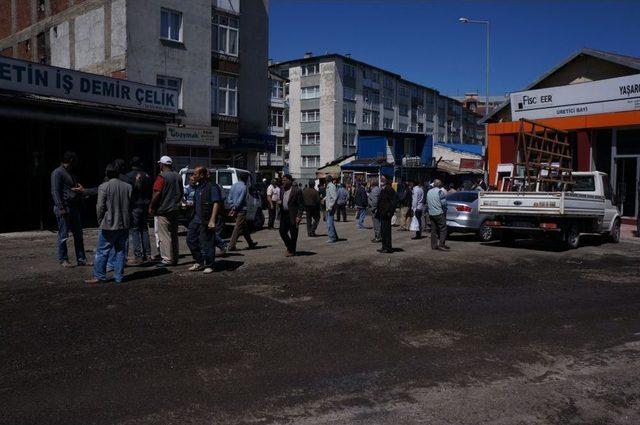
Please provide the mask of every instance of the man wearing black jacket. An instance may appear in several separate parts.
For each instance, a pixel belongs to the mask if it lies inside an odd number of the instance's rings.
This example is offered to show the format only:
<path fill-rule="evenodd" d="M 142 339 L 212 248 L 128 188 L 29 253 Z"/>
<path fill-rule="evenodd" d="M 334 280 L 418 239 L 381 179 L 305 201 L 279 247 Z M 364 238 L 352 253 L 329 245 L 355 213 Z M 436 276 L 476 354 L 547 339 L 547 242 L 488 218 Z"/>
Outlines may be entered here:
<path fill-rule="evenodd" d="M 135 258 L 129 263 L 135 265 L 140 264 L 151 259 L 151 252 L 148 228 L 148 209 L 152 193 L 152 187 L 153 183 L 150 176 L 144 171 L 142 162 L 139 157 L 133 156 L 131 163 L 131 170 L 126 175 L 126 180 L 132 187 L 132 206 L 130 236 Z"/>
<path fill-rule="evenodd" d="M 357 209 L 356 216 L 357 229 L 361 230 L 365 229 L 364 223 L 366 215 L 366 209 L 368 205 L 368 199 L 365 187 L 364 186 L 361 181 L 357 181 L 357 187 L 355 191 L 354 202 Z"/>
<path fill-rule="evenodd" d="M 72 171 L 77 162 L 77 155 L 73 152 L 66 152 L 63 157 L 60 166 L 51 172 L 51 193 L 54 205 L 54 213 L 56 217 L 58 226 L 58 233 L 57 246 L 58 260 L 63 267 L 71 267 L 69 260 L 66 241 L 69 237 L 69 231 L 73 234 L 74 243 L 77 265 L 82 266 L 89 265 L 87 260 L 84 246 L 81 216 L 82 196 L 84 189 L 78 182 Z"/>
<path fill-rule="evenodd" d="M 284 256 L 291 257 L 296 255 L 296 249 L 298 234 L 298 228 L 301 221 L 304 210 L 304 204 L 302 192 L 298 187 L 293 185 L 293 178 L 288 174 L 283 176 L 282 181 L 282 193 L 281 197 L 282 203 L 281 218 L 279 232 L 282 239 L 286 247 L 286 252 Z"/>
<path fill-rule="evenodd" d="M 388 182 L 388 178 L 384 176 L 381 176 L 380 181 L 381 191 L 378 199 L 377 212 L 379 217 L 381 229 L 380 230 L 382 242 L 382 248 L 377 251 L 381 253 L 393 253 L 392 242 L 392 228 L 391 221 L 396 209 L 396 193 Z"/>

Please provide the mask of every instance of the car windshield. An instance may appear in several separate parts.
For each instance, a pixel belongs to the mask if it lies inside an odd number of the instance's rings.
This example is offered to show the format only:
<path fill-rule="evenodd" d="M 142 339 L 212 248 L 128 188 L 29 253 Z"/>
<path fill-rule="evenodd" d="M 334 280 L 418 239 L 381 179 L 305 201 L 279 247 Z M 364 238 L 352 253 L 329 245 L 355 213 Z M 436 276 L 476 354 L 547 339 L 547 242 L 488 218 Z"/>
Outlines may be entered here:
<path fill-rule="evenodd" d="M 595 181 L 594 176 L 577 176 L 573 176 L 575 183 L 572 190 L 582 192 L 590 192 L 595 191 Z"/>
<path fill-rule="evenodd" d="M 457 192 L 447 195 L 446 198 L 449 201 L 456 202 L 460 202 L 471 203 L 476 201 L 478 197 L 478 192 Z"/>

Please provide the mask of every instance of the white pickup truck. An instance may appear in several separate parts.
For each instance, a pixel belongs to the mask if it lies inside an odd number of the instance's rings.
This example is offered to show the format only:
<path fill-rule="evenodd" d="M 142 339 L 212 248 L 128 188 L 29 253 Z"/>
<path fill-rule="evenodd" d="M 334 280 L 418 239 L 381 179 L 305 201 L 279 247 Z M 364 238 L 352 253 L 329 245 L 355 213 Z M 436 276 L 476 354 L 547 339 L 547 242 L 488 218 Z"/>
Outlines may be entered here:
<path fill-rule="evenodd" d="M 571 248 L 577 248 L 580 243 L 580 236 L 587 234 L 596 234 L 609 237 L 612 242 L 619 242 L 621 221 L 619 211 L 612 201 L 612 193 L 608 175 L 600 172 L 573 172 L 574 183 L 572 192 L 483 192 L 479 194 L 479 213 L 491 215 L 496 218 L 487 224 L 497 230 L 503 242 L 512 242 L 518 236 L 528 236 L 545 235 L 560 238 Z"/>

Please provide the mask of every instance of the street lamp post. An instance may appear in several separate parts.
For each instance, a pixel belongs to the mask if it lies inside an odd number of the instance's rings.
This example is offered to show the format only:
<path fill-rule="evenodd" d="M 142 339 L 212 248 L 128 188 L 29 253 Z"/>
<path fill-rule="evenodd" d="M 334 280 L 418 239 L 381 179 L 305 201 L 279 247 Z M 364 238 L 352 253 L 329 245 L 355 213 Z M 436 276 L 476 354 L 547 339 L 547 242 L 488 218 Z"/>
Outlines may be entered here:
<path fill-rule="evenodd" d="M 489 113 L 489 86 L 490 64 L 490 22 L 487 20 L 477 20 L 464 17 L 459 18 L 459 22 L 465 24 L 481 24 L 486 25 L 486 91 L 485 114 L 485 118 Z"/>

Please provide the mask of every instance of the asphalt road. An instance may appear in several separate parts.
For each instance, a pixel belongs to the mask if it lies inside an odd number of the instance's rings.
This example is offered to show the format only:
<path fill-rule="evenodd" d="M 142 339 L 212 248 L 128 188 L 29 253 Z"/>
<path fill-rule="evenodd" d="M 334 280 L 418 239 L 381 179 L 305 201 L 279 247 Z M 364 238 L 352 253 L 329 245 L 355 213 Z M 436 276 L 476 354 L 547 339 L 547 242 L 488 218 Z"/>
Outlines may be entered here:
<path fill-rule="evenodd" d="M 369 231 L 356 232 L 352 223 L 338 223 L 338 231 L 345 240 L 333 246 L 301 236 L 302 256 L 286 260 L 276 232 L 260 231 L 255 238 L 265 248 L 237 254 L 219 262 L 220 271 L 210 276 L 186 272 L 190 257 L 184 256 L 181 266 L 165 271 L 150 268 L 128 269 L 129 283 L 88 286 L 81 281 L 91 273 L 85 267 L 62 271 L 52 259 L 54 235 L 42 234 L 0 239 L 0 424 L 404 424 L 432 423 L 553 424 L 640 424 L 640 243 L 625 242 L 615 245 L 593 240 L 574 252 L 540 242 L 521 241 L 514 247 L 479 243 L 468 237 L 453 237 L 450 254 L 428 249 L 429 239 L 411 241 L 407 232 L 394 231 L 396 254 L 377 254 Z M 87 231 L 87 247 L 94 247 L 95 232 Z"/>

